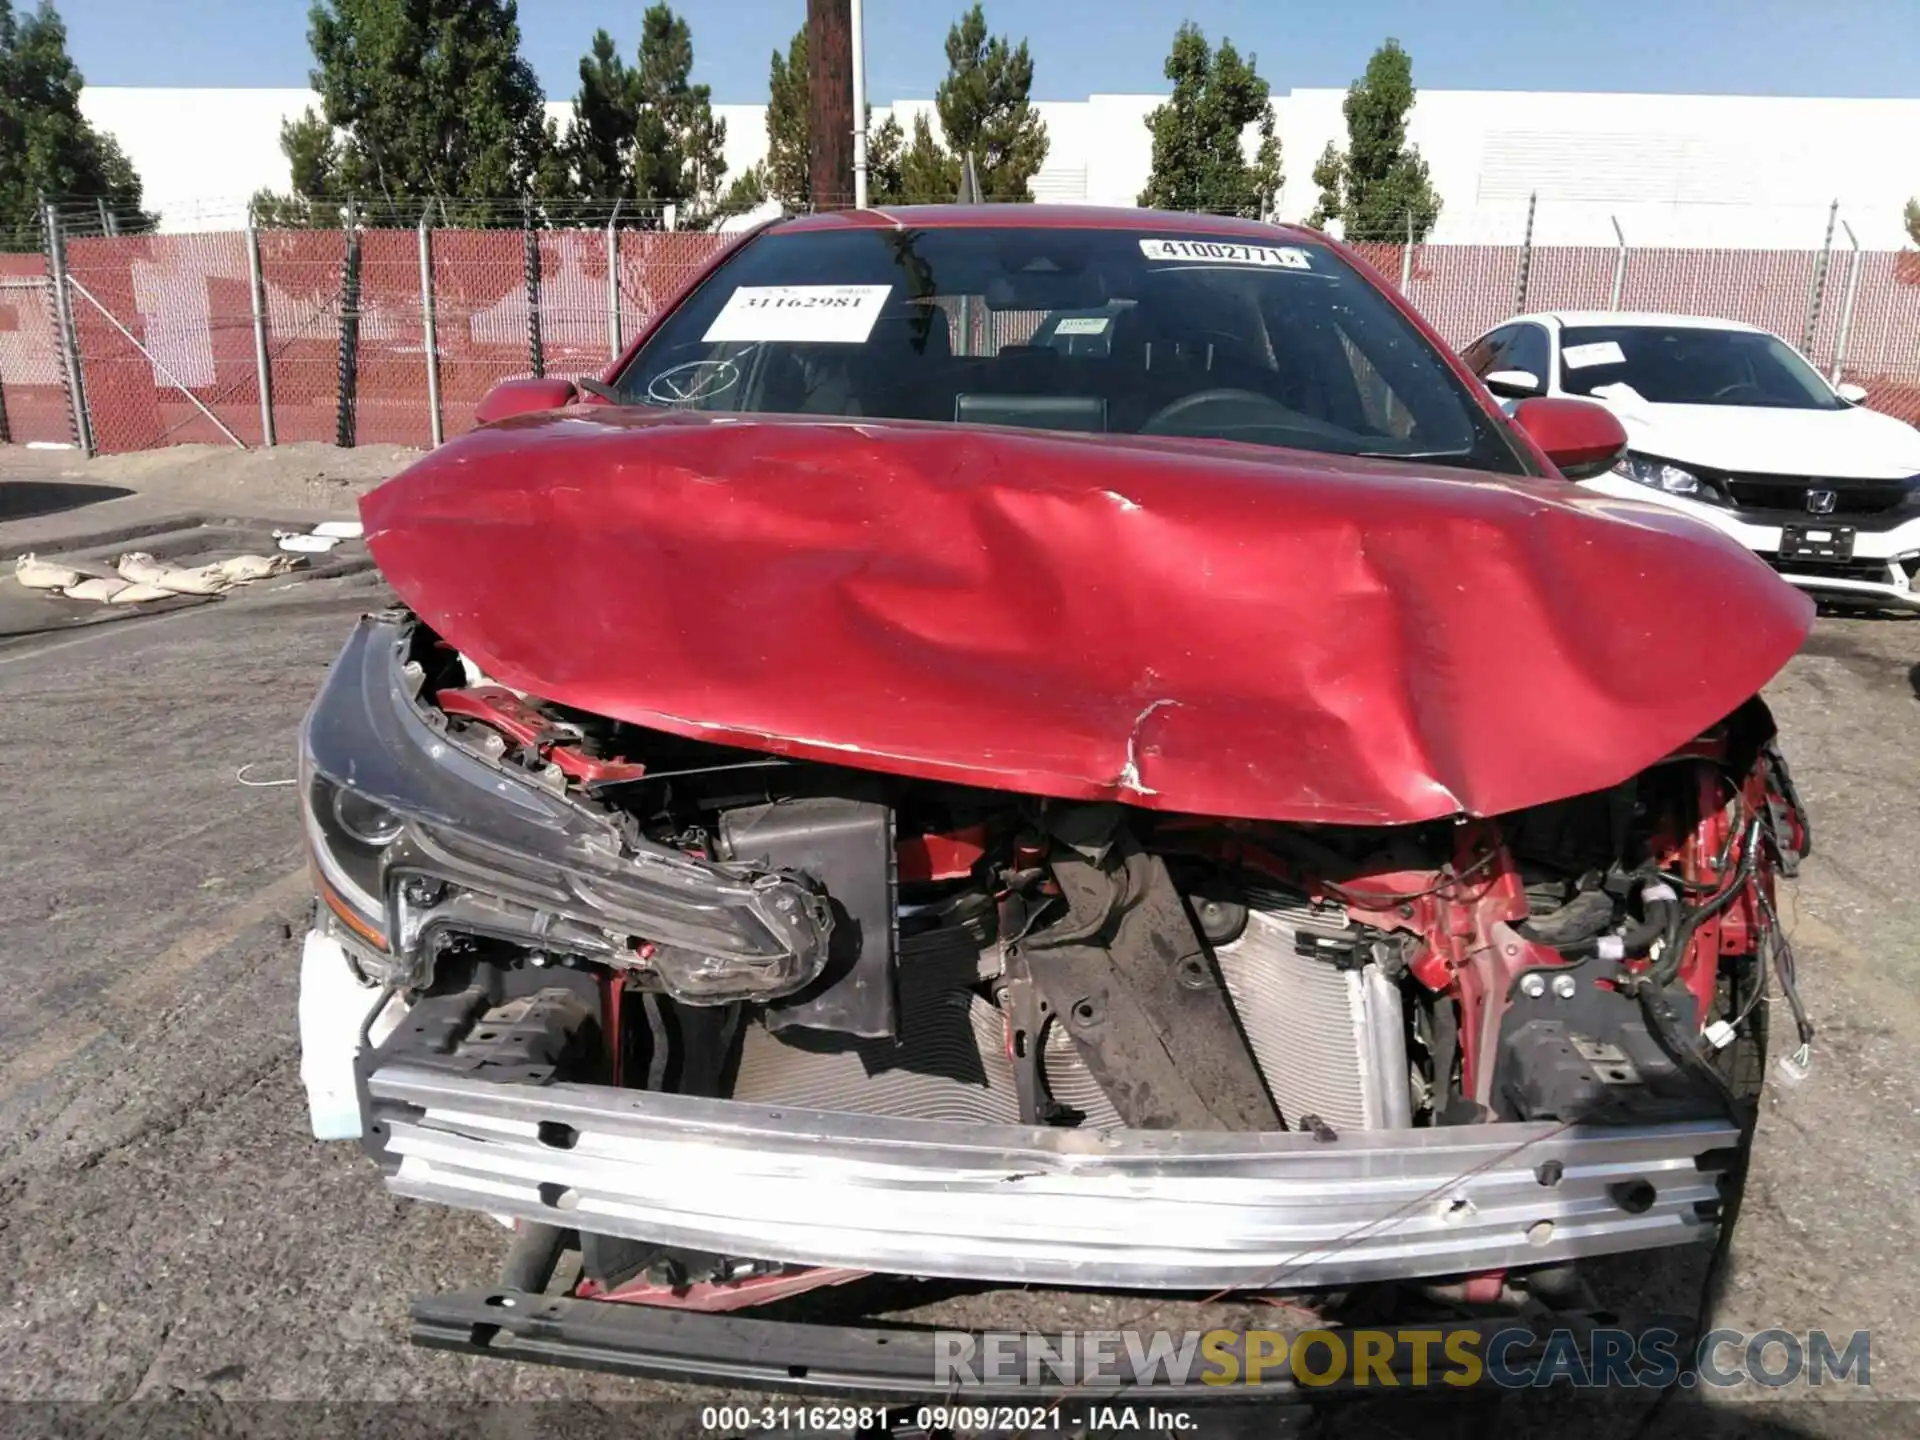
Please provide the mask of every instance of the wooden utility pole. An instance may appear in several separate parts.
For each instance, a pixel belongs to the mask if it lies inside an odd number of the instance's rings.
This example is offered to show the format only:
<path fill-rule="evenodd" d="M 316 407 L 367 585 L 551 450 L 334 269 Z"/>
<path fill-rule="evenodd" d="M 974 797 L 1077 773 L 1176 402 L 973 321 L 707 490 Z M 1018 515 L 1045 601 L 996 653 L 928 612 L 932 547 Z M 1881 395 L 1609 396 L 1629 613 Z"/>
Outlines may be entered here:
<path fill-rule="evenodd" d="M 809 122 L 809 171 L 811 195 L 815 209 L 848 208 L 853 202 L 853 92 L 850 0 L 808 0 Z"/>

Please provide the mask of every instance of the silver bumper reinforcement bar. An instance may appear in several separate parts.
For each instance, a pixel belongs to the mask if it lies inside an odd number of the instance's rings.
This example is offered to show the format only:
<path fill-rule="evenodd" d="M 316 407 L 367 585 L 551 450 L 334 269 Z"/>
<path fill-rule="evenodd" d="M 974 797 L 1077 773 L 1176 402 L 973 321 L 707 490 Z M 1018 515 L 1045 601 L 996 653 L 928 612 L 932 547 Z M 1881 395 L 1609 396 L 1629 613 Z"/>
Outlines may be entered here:
<path fill-rule="evenodd" d="M 368 1088 L 388 1127 L 389 1190 L 399 1196 L 738 1257 L 983 1281 L 1145 1289 L 1298 1289 L 1495 1270 L 1715 1238 L 1719 1176 L 1740 1140 L 1733 1124 L 1707 1121 L 1628 1127 L 1498 1124 L 1356 1133 L 1325 1142 L 1310 1134 L 1096 1131 L 942 1124 L 569 1084 L 525 1087 L 394 1064 L 374 1070 Z"/>

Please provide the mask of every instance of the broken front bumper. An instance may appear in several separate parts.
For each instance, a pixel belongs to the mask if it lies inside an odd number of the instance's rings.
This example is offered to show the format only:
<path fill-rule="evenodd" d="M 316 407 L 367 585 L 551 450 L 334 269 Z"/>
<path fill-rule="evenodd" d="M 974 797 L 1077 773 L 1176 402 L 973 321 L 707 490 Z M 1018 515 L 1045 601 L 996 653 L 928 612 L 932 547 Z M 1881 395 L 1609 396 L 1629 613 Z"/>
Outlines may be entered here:
<path fill-rule="evenodd" d="M 1733 1125 L 1708 1121 L 1622 1128 L 1501 1124 L 1354 1133 L 1326 1142 L 1304 1133 L 1095 1131 L 940 1124 L 568 1084 L 516 1086 L 394 1063 L 373 1070 L 367 1092 L 386 1129 L 387 1187 L 397 1195 L 595 1232 L 756 1259 L 978 1281 L 1168 1290 L 1305 1289 L 1533 1266 L 1586 1256 L 1714 1239 L 1721 1177 L 1740 1139 Z"/>

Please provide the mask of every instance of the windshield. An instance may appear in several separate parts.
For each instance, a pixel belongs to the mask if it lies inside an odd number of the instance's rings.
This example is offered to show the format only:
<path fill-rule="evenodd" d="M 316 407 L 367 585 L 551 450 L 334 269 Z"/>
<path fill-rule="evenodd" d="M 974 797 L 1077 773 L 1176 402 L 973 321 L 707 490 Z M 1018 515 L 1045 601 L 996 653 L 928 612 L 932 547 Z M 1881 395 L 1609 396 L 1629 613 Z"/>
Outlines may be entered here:
<path fill-rule="evenodd" d="M 1569 394 L 1591 396 L 1621 383 L 1651 403 L 1826 410 L 1842 409 L 1843 403 L 1804 360 L 1772 334 L 1685 326 L 1634 326 L 1569 327 L 1562 332 L 1561 386 Z"/>
<path fill-rule="evenodd" d="M 1524 474 L 1519 454 L 1430 346 L 1369 281 L 1324 247 L 1097 229 L 966 227 L 806 231 L 766 234 L 747 243 L 665 321 L 622 374 L 615 388 L 628 403 L 718 411 L 907 419 L 1104 433 L 1215 438 L 1328 452 L 1426 460 Z"/>

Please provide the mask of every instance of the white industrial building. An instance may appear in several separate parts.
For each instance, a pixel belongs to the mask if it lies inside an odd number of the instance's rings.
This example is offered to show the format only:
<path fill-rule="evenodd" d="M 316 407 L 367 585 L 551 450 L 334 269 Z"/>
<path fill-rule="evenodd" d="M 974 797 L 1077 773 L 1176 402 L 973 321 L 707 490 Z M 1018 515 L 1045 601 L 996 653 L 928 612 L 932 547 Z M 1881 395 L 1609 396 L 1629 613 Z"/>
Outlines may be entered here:
<path fill-rule="evenodd" d="M 1616 221 L 1630 245 L 1818 249 L 1833 205 L 1865 249 L 1898 249 L 1905 243 L 1902 206 L 1920 190 L 1920 100 L 1884 100 L 1422 90 L 1409 126 L 1444 200 L 1432 243 L 1517 242 L 1525 230 L 1530 197 L 1537 196 L 1533 238 L 1540 244 L 1614 244 Z M 287 188 L 289 169 L 278 145 L 280 124 L 317 101 L 305 90 L 87 88 L 81 99 L 87 117 L 117 138 L 144 177 L 147 200 L 169 231 L 234 228 L 241 222 L 247 197 L 260 187 Z M 1051 140 L 1049 158 L 1033 187 L 1043 203 L 1133 204 L 1149 170 L 1150 140 L 1144 121 L 1159 96 L 1095 94 L 1084 100 L 1039 103 Z M 1343 90 L 1306 88 L 1275 97 L 1274 105 L 1287 175 L 1280 206 L 1283 219 L 1304 217 L 1317 199 L 1310 169 L 1328 141 L 1344 141 Z M 765 154 L 764 106 L 716 105 L 726 124 L 728 173 L 737 174 Z M 932 102 L 907 100 L 891 107 L 904 128 Z M 563 122 L 570 106 L 563 102 L 548 107 Z"/>

